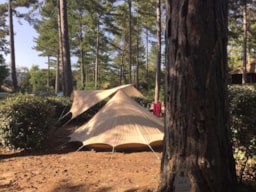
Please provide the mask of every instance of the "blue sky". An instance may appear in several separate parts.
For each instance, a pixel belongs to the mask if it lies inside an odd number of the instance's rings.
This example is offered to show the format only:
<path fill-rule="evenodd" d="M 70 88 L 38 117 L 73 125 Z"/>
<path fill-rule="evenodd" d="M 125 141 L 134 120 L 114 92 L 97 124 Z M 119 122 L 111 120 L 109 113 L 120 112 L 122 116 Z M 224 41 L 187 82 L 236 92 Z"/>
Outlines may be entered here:
<path fill-rule="evenodd" d="M 45 68 L 47 68 L 47 57 L 45 57 L 39 56 L 40 52 L 37 51 L 32 48 L 37 44 L 34 43 L 34 39 L 38 36 L 36 32 L 33 28 L 33 27 L 29 25 L 26 21 L 22 20 L 18 21 L 14 16 L 14 28 L 15 38 L 14 36 L 15 44 L 15 53 L 16 67 L 18 68 L 22 67 L 26 67 L 29 69 L 34 65 L 38 65 L 40 69 Z M 8 65 L 10 62 L 10 55 L 5 56 L 6 62 Z"/>

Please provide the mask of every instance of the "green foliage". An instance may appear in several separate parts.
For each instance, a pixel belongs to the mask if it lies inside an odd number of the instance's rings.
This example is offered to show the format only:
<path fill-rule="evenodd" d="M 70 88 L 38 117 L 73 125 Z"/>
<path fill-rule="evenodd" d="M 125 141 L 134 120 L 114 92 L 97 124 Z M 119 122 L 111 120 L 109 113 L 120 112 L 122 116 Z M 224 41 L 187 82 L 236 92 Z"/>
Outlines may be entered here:
<path fill-rule="evenodd" d="M 0 85 L 2 85 L 4 80 L 9 74 L 9 70 L 7 66 L 7 65 L 4 64 L 4 59 L 2 55 L 0 53 Z"/>
<path fill-rule="evenodd" d="M 54 79 L 49 79 L 51 83 L 49 85 L 50 87 L 47 86 L 47 80 L 48 72 L 52 78 L 53 76 L 53 72 L 51 71 L 44 70 L 40 70 L 38 66 L 32 66 L 32 67 L 29 72 L 29 77 L 30 75 L 29 82 L 32 87 L 32 93 L 51 92 L 49 91 L 53 90 L 54 83 Z"/>
<path fill-rule="evenodd" d="M 4 107 L 0 109 L 0 142 L 5 146 L 16 149 L 21 148 L 26 150 L 31 149 L 43 149 L 46 147 L 47 139 L 47 131 L 53 126 L 54 118 L 54 108 L 44 99 L 39 97 L 35 97 L 24 95 L 17 95 L 6 99 Z"/>
<path fill-rule="evenodd" d="M 68 97 L 62 97 L 50 96 L 52 97 L 47 97 L 45 98 L 47 103 L 54 108 L 55 111 L 54 116 L 55 119 L 58 119 L 69 111 L 71 107 L 72 103 L 71 99 Z"/>
<path fill-rule="evenodd" d="M 230 86 L 229 89 L 229 94 L 230 106 L 229 110 L 230 114 L 230 122 L 232 133 L 232 139 L 234 150 L 234 155 L 237 162 L 237 165 L 241 168 L 239 176 L 239 180 L 242 181 L 244 172 L 248 166 L 256 166 L 256 163 L 249 163 L 252 159 L 256 157 L 256 117 L 255 119 L 256 111 L 256 91 L 254 87 L 244 86 Z M 254 179 L 256 179 L 254 174 Z"/>

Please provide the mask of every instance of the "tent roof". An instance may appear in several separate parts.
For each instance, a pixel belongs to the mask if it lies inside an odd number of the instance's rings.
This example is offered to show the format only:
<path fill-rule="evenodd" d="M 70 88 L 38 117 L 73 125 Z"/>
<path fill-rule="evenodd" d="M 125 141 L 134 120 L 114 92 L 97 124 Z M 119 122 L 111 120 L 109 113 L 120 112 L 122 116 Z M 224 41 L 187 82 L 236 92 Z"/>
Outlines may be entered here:
<path fill-rule="evenodd" d="M 154 145 L 158 146 L 162 143 L 164 130 L 164 126 L 163 121 L 159 119 L 128 96 L 122 91 L 120 89 L 104 106 L 91 120 L 84 124 L 74 131 L 70 136 L 70 142 L 75 141 L 83 142 L 83 146 L 87 146 L 105 148 L 136 148 L 140 146 L 150 146 L 154 147 Z"/>
<path fill-rule="evenodd" d="M 117 91 L 121 89 L 122 90 L 129 96 L 138 97 L 143 97 L 143 96 L 133 85 L 129 84 L 125 85 L 123 85 L 113 88 L 105 90 L 75 90 L 73 93 L 73 102 L 70 111 L 72 114 L 72 118 L 70 119 L 73 119 L 87 110 L 96 104 L 102 101 L 112 95 Z"/>

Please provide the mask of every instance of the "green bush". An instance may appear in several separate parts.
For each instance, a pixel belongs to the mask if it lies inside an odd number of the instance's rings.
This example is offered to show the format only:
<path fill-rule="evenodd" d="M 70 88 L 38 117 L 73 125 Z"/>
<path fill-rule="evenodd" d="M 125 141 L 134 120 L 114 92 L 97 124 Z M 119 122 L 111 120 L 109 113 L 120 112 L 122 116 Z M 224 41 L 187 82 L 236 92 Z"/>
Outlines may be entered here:
<path fill-rule="evenodd" d="M 60 97 L 53 96 L 49 97 L 45 97 L 46 102 L 52 106 L 53 108 L 54 106 L 55 111 L 54 116 L 57 120 L 58 119 L 69 111 L 71 107 L 72 103 L 71 99 L 67 97 Z"/>
<path fill-rule="evenodd" d="M 47 132 L 53 125 L 55 112 L 53 107 L 49 104 L 48 104 L 46 99 L 39 97 L 35 96 L 17 95 L 18 96 L 8 97 L 5 101 L 5 105 L 0 111 L 0 142 L 5 146 L 15 149 L 19 148 L 27 150 L 30 149 L 42 149 L 46 147 L 47 139 Z"/>
<path fill-rule="evenodd" d="M 256 112 L 256 92 L 253 87 L 245 86 L 229 86 L 229 102 L 230 122 L 232 134 L 232 139 L 234 151 L 234 155 L 237 164 L 240 168 L 240 172 L 238 176 L 240 181 L 244 180 L 243 179 L 244 171 L 248 170 L 248 166 L 255 166 L 256 163 L 249 163 L 255 158 L 256 154 Z M 254 167 L 249 167 L 252 168 Z"/>

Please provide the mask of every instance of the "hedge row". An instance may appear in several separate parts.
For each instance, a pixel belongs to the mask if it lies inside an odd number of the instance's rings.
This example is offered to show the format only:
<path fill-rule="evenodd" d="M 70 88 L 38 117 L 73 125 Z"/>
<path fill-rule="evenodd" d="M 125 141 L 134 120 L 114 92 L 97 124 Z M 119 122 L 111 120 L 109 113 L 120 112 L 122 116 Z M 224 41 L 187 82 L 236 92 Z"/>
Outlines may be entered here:
<path fill-rule="evenodd" d="M 61 110 L 65 109 L 64 108 L 64 104 L 66 106 L 67 102 L 59 101 L 55 99 L 51 98 L 45 98 L 36 96 L 22 95 L 17 95 L 6 98 L 6 99 L 1 101 L 2 106 L 0 110 L 0 143 L 4 146 L 14 149 L 18 149 L 19 148 L 27 150 L 32 149 L 43 149 L 47 148 L 47 133 L 49 129 L 55 126 L 56 122 L 57 116 L 61 115 Z"/>
<path fill-rule="evenodd" d="M 230 123 L 232 134 L 232 139 L 234 154 L 236 161 L 237 166 L 240 170 L 238 174 L 238 179 L 241 183 L 245 178 L 243 177 L 250 177 L 245 180 L 256 180 L 256 89 L 252 86 L 229 86 L 229 101 Z"/>

